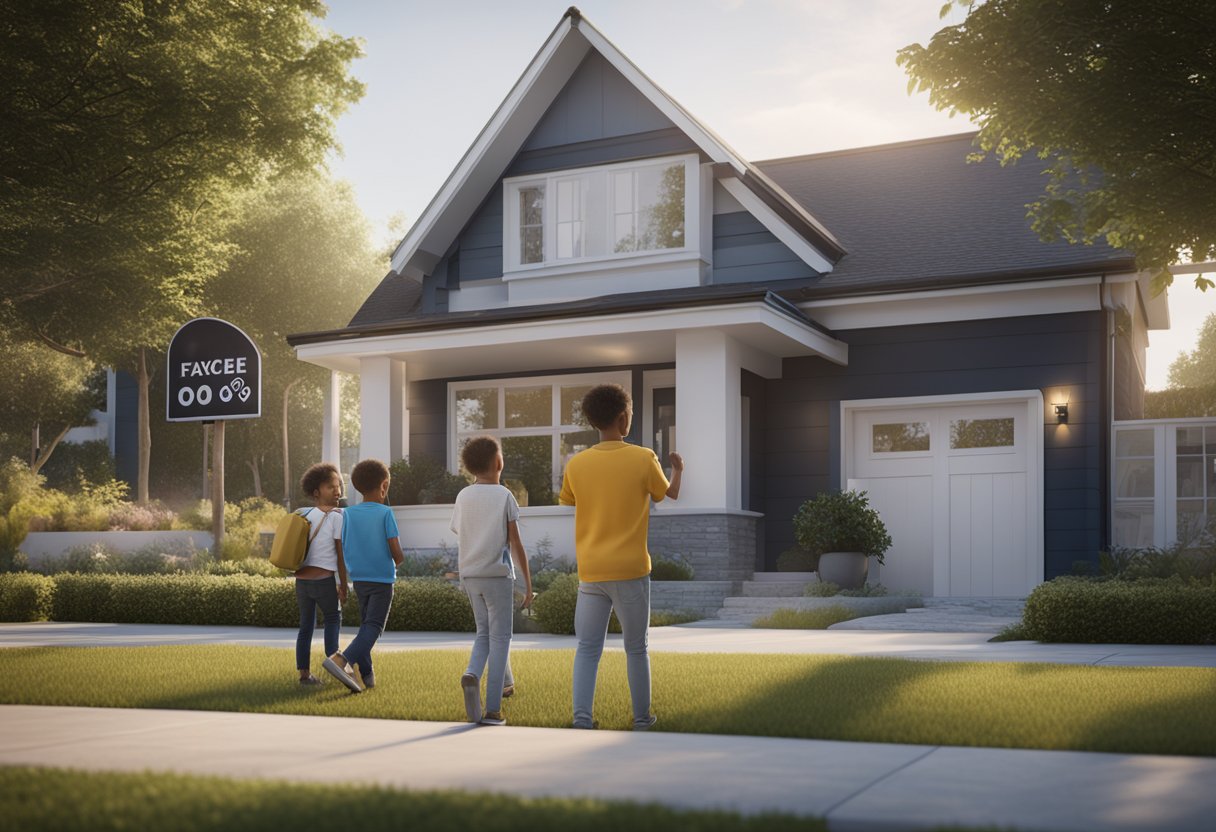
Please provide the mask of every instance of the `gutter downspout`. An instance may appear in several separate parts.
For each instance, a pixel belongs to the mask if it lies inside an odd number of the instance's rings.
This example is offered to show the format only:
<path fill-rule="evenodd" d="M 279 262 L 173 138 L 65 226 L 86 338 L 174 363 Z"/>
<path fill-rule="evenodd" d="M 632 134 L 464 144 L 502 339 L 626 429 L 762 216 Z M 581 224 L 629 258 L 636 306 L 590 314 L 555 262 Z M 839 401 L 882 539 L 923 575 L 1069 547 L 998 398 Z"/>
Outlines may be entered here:
<path fill-rule="evenodd" d="M 1100 473 L 1103 497 L 1102 505 L 1101 547 L 1108 550 L 1113 539 L 1112 532 L 1113 495 L 1111 487 L 1111 474 L 1114 452 L 1113 425 L 1115 410 L 1115 381 L 1116 337 L 1115 316 L 1119 308 L 1115 302 L 1106 274 L 1102 274 L 1100 280 L 1100 302 L 1103 313 L 1106 339 L 1104 381 L 1106 388 L 1103 404 L 1105 412 L 1100 428 L 1100 443 L 1107 449 L 1102 458 Z"/>

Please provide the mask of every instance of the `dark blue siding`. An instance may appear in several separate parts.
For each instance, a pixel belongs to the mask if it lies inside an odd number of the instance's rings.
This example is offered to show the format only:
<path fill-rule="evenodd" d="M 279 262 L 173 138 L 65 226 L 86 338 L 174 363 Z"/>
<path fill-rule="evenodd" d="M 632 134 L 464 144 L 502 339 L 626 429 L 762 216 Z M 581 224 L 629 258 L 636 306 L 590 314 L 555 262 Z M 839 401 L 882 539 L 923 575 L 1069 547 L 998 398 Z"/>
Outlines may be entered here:
<path fill-rule="evenodd" d="M 782 243 L 748 211 L 714 215 L 713 220 L 713 265 L 712 282 L 718 284 L 814 277 L 817 273 Z"/>
<path fill-rule="evenodd" d="M 1093 312 L 845 331 L 836 335 L 849 344 L 849 365 L 844 368 L 816 358 L 785 359 L 782 379 L 767 381 L 766 434 L 766 561 L 774 569 L 777 554 L 793 544 L 792 517 L 800 504 L 818 491 L 840 487 L 840 404 L 841 400 L 1039 389 L 1047 400 L 1052 389 L 1066 387 L 1071 389 L 1070 420 L 1067 429 L 1044 423 L 1045 577 L 1071 573 L 1074 561 L 1093 561 L 1104 542 L 1104 451 L 1103 366 L 1104 326 L 1102 313 Z"/>
<path fill-rule="evenodd" d="M 666 129 L 675 126 L 663 114 L 597 52 L 592 51 L 576 71 L 527 139 L 522 149 L 526 151 Z"/>

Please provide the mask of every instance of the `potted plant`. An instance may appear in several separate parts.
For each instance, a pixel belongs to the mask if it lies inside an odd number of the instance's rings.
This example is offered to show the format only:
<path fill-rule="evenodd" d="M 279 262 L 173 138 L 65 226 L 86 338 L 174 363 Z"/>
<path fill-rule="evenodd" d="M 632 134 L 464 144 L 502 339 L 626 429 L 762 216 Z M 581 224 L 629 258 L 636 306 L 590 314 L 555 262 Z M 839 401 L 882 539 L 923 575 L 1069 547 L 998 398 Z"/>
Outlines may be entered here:
<path fill-rule="evenodd" d="M 802 548 L 819 555 L 818 569 L 820 580 L 834 583 L 845 589 L 857 589 L 864 585 L 868 571 L 868 557 L 875 557 L 880 565 L 892 541 L 878 513 L 869 503 L 866 492 L 849 491 L 825 492 L 802 504 L 794 518 L 795 537 Z"/>

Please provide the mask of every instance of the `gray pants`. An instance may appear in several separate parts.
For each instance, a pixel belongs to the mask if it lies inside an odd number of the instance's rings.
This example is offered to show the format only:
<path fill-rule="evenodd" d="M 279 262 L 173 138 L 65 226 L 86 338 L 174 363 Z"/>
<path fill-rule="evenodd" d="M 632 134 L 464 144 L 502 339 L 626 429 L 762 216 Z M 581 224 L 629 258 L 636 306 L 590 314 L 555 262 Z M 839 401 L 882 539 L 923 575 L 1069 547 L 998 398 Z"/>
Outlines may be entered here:
<path fill-rule="evenodd" d="M 614 608 L 621 625 L 627 661 L 627 671 L 635 725 L 647 725 L 651 702 L 651 678 L 648 651 L 648 636 L 650 605 L 650 577 L 621 581 L 583 582 L 579 586 L 575 614 L 575 633 L 578 640 L 573 669 L 573 716 L 575 727 L 591 727 L 596 680 L 610 616 Z"/>
<path fill-rule="evenodd" d="M 484 669 L 487 673 L 485 711 L 490 712 L 501 711 L 503 687 L 514 683 L 509 663 L 509 650 L 513 626 L 514 582 L 509 576 L 497 577 L 468 577 L 461 580 L 470 601 L 476 625 L 476 635 L 466 672 L 480 678 Z"/>

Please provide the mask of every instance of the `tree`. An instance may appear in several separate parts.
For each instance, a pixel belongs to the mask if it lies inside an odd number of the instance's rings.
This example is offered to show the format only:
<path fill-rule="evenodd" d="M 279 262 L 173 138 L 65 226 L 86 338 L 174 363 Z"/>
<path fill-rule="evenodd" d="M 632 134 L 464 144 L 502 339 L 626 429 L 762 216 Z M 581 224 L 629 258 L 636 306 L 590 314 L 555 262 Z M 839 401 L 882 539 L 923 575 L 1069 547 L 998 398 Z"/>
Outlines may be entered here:
<path fill-rule="evenodd" d="M 335 143 L 334 120 L 363 90 L 348 74 L 349 62 L 360 53 L 357 42 L 320 31 L 314 20 L 325 13 L 320 0 L 180 0 L 176 2 L 89 0 L 0 0 L 0 75 L 6 82 L 0 101 L 0 324 L 61 352 L 135 370 L 141 383 L 140 499 L 147 499 L 149 350 L 162 348 L 171 332 L 199 309 L 207 282 L 216 275 L 232 251 L 225 239 L 232 201 L 279 170 L 310 170 Z"/>
<path fill-rule="evenodd" d="M 88 424 L 91 410 L 97 405 L 96 391 L 92 382 L 96 372 L 91 362 L 53 352 L 38 344 L 28 341 L 13 341 L 7 333 L 0 332 L 0 352 L 5 356 L 0 366 L 0 444 L 5 459 L 14 454 L 29 459 L 31 468 L 36 474 L 44 466 L 62 439 L 73 426 Z M 36 429 L 41 437 L 35 455 L 30 454 L 32 435 Z"/>
<path fill-rule="evenodd" d="M 1216 313 L 1208 315 L 1200 329 L 1194 351 L 1180 353 L 1169 367 L 1168 388 L 1195 388 L 1216 385 Z"/>
<path fill-rule="evenodd" d="M 1135 253 L 1139 267 L 1151 271 L 1156 292 L 1173 282 L 1167 267 L 1186 257 L 1195 263 L 1216 258 L 1216 202 L 1210 196 L 1216 184 L 1216 5 L 1206 0 L 1152 0 L 1118 3 L 1101 0 L 951 0 L 942 11 L 944 18 L 954 4 L 968 8 L 964 22 L 938 31 L 926 46 L 915 43 L 899 51 L 897 59 L 910 76 L 909 90 L 927 91 L 936 108 L 969 114 L 980 124 L 978 147 L 1008 165 L 1030 151 L 1049 161 L 1050 178 L 1042 198 L 1029 206 L 1031 223 L 1041 237 L 1086 244 L 1101 240 Z M 1214 283 L 1200 274 L 1195 283 L 1204 290 Z"/>

